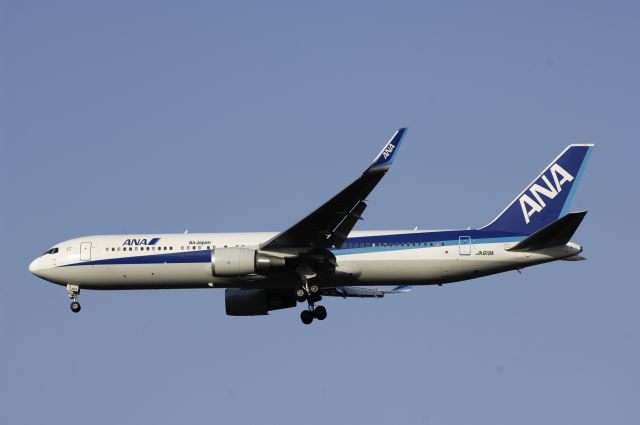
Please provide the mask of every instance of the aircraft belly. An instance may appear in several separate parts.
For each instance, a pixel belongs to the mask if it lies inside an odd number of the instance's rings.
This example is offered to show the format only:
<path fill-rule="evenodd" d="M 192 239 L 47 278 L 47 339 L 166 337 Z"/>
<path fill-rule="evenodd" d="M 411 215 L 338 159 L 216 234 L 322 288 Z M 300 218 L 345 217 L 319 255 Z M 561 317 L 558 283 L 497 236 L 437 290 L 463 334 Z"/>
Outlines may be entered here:
<path fill-rule="evenodd" d="M 440 260 L 434 250 L 425 248 L 425 249 L 398 250 L 378 252 L 363 253 L 337 256 L 339 266 L 337 270 L 357 270 L 357 282 L 363 284 L 371 284 L 436 283 L 440 280 L 441 275 L 440 266 Z"/>
<path fill-rule="evenodd" d="M 526 267 L 552 260 L 545 256 L 510 252 L 506 251 L 504 244 L 498 243 L 473 245 L 469 255 L 460 255 L 457 246 L 382 251 L 338 256 L 339 269 L 350 270 L 357 270 L 357 283 L 368 284 L 434 284 L 460 281 Z"/>
<path fill-rule="evenodd" d="M 60 267 L 54 270 L 61 276 L 56 280 L 56 273 L 52 273 L 52 282 L 63 284 L 72 283 L 88 289 L 112 289 L 157 288 L 202 287 L 212 281 L 211 263 L 180 263 L 178 264 L 137 264 L 115 265 L 99 265 Z"/>

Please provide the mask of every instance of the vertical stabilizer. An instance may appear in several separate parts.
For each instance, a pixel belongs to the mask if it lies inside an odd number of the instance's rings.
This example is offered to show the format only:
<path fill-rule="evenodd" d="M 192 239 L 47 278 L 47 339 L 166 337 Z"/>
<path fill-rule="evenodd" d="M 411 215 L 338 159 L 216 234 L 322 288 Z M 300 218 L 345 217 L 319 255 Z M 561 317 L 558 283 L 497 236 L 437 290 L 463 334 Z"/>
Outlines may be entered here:
<path fill-rule="evenodd" d="M 559 219 L 567 213 L 569 209 L 590 154 L 593 148 L 593 144 L 574 144 L 568 146 L 557 158 L 553 160 L 533 182 L 529 185 L 490 223 L 480 229 L 512 232 L 510 233 L 530 235 Z"/>

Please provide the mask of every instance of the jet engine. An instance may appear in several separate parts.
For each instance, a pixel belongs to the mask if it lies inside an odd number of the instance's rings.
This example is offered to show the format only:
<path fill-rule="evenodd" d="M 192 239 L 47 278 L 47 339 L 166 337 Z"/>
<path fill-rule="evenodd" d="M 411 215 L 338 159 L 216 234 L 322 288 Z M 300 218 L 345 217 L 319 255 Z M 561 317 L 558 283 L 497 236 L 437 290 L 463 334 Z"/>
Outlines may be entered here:
<path fill-rule="evenodd" d="M 253 249 L 237 247 L 230 247 L 228 248 L 214 248 L 212 251 L 211 264 L 212 262 L 212 275 L 218 277 L 232 277 L 243 276 L 256 273 L 260 274 L 266 272 L 285 267 L 285 259 L 283 258 L 259 252 Z"/>
<path fill-rule="evenodd" d="M 289 295 L 274 291 L 265 289 L 255 289 L 231 288 L 225 290 L 225 300 L 226 314 L 232 316 L 244 316 L 267 315 L 269 311 L 274 310 L 295 307 L 297 302 L 293 292 Z"/>

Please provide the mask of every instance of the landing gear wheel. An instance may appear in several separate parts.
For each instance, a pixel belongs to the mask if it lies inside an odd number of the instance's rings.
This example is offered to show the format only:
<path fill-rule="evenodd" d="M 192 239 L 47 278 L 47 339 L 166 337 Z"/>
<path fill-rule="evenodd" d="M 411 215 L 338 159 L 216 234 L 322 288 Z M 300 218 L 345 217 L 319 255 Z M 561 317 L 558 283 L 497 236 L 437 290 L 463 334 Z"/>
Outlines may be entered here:
<path fill-rule="evenodd" d="M 327 315 L 327 311 L 325 307 L 323 306 L 316 306 L 313 313 L 314 317 L 319 320 L 323 320 L 326 319 Z"/>
<path fill-rule="evenodd" d="M 77 313 L 81 310 L 81 306 L 77 301 L 73 301 L 70 305 L 70 310 L 71 308 L 72 312 Z"/>
<path fill-rule="evenodd" d="M 314 294 L 318 293 L 319 289 L 320 288 L 316 285 L 311 285 L 309 289 L 312 294 Z"/>
<path fill-rule="evenodd" d="M 301 321 L 306 325 L 308 325 L 312 323 L 314 318 L 314 314 L 312 311 L 308 310 L 303 310 L 300 315 Z"/>
<path fill-rule="evenodd" d="M 305 291 L 302 289 L 298 289 L 296 292 L 296 297 L 298 302 L 303 302 L 307 300 L 307 297 Z"/>

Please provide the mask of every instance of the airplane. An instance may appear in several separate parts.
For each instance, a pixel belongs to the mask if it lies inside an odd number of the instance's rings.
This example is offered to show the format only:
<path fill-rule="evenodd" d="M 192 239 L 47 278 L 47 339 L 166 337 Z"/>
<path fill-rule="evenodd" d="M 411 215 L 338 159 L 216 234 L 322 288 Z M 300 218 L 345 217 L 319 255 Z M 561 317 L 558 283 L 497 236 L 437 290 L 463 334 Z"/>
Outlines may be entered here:
<path fill-rule="evenodd" d="M 57 243 L 29 265 L 29 272 L 45 280 L 66 287 L 74 314 L 82 309 L 77 299 L 81 289 L 104 290 L 210 288 L 225 288 L 226 315 L 235 316 L 267 315 L 270 311 L 295 307 L 299 303 L 307 303 L 300 314 L 301 322 L 307 324 L 327 318 L 327 308 L 318 304 L 325 296 L 375 298 L 408 292 L 412 285 L 441 285 L 524 268 L 557 260 L 580 261 L 583 248 L 570 240 L 586 215 L 586 211 L 569 212 L 569 209 L 594 144 L 573 144 L 568 146 L 490 223 L 477 229 L 445 230 L 352 231 L 367 207 L 366 199 L 389 170 L 397 155 L 407 129 L 398 129 L 366 170 L 351 184 L 305 217 L 282 232 L 102 235 L 81 237 Z"/>

